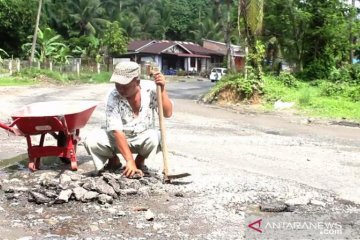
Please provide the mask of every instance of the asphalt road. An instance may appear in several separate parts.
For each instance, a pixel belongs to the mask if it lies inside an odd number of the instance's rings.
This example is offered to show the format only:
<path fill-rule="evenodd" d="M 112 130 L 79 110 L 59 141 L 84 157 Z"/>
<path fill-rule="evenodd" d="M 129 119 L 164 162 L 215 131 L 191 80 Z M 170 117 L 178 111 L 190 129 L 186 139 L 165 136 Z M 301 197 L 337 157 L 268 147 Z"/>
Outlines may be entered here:
<path fill-rule="evenodd" d="M 188 155 L 209 162 L 220 169 L 226 166 L 232 171 L 243 170 L 298 182 L 317 188 L 335 192 L 345 199 L 360 203 L 359 179 L 360 171 L 360 128 L 337 126 L 320 123 L 307 124 L 306 118 L 284 113 L 276 113 L 266 114 L 242 109 L 241 107 L 231 110 L 213 105 L 199 104 L 196 100 L 214 84 L 209 81 L 189 80 L 185 82 L 168 83 L 168 91 L 175 104 L 175 115 L 167 121 L 169 149 L 175 153 Z M 6 87 L 0 88 L 0 98 L 1 120 L 6 119 L 13 110 L 33 102 L 57 100 L 98 100 L 100 104 L 83 132 L 101 125 L 103 121 L 104 97 L 112 86 L 108 84 L 96 85 L 17 87 Z M 24 139 L 12 137 L 8 140 L 3 130 L 1 134 L 3 146 L 0 151 L 0 157 L 4 159 L 27 151 Z M 12 141 L 20 143 L 13 145 Z"/>
<path fill-rule="evenodd" d="M 302 206 L 293 213 L 276 214 L 276 217 L 288 221 L 296 219 L 304 214 L 306 221 L 319 220 L 325 218 L 339 222 L 344 231 L 341 238 L 358 239 L 360 224 L 357 217 L 360 212 L 360 197 L 359 187 L 360 183 L 360 128 L 332 125 L 325 121 L 298 116 L 288 112 L 264 113 L 248 106 L 223 106 L 202 104 L 196 100 L 214 84 L 206 80 L 186 79 L 186 82 L 172 82 L 167 85 L 168 91 L 174 102 L 174 116 L 166 121 L 168 147 L 170 154 L 170 173 L 189 172 L 193 175 L 177 185 L 163 187 L 167 190 L 158 195 L 162 199 L 148 199 L 149 203 L 155 201 L 152 207 L 155 212 L 170 211 L 171 221 L 165 219 L 161 224 L 166 224 L 166 234 L 172 234 L 172 239 L 210 239 L 241 239 L 251 220 L 250 215 L 269 219 L 270 215 L 258 212 L 254 207 L 265 202 L 290 201 L 300 201 Z M 0 87 L 0 120 L 7 121 L 12 111 L 32 102 L 62 100 L 97 100 L 99 104 L 88 123 L 81 131 L 81 136 L 85 137 L 92 129 L 99 128 L 104 122 L 105 95 L 112 87 L 111 83 L 98 85 L 75 85 L 69 86 L 47 85 L 28 87 Z M 108 219 L 113 217 L 99 215 L 99 225 L 117 226 L 110 233 L 92 229 L 86 231 L 90 236 L 106 236 L 117 233 L 131 232 L 129 236 L 145 237 L 145 232 L 155 234 L 153 239 L 167 239 L 163 235 L 159 235 L 156 224 L 139 229 L 137 225 L 122 225 Z M 6 159 L 26 153 L 26 138 L 10 136 L 4 131 L 0 131 L 0 168 Z M 2 219 L 0 214 L 0 232 L 5 231 L 15 221 L 32 225 L 32 211 L 22 214 L 16 204 L 3 200 L 0 205 L 8 215 Z M 281 229 L 274 234 L 274 239 L 295 239 L 302 238 L 323 239 L 315 231 L 305 232 L 295 231 L 285 232 Z M 69 231 L 76 232 L 80 238 L 86 235 L 77 231 L 82 222 L 59 219 Z M 92 166 L 90 158 L 85 152 L 83 148 L 79 146 L 77 154 L 81 162 L 80 169 Z M 169 202 L 166 193 L 174 193 L 180 191 L 186 193 L 185 197 Z M 162 159 L 160 155 L 155 161 L 146 164 L 161 171 Z M 42 226 L 46 232 L 60 234 L 46 224 Z M 66 209 L 76 206 L 69 204 L 55 209 L 65 209 L 66 214 L 71 215 Z M 45 208 L 44 214 L 56 214 L 53 208 Z M 121 209 L 125 203 L 117 202 L 112 206 Z M 8 239 L 17 231 L 10 227 Z M 9 177 L 0 170 L 0 179 Z M 18 236 L 33 235 L 32 230 Z M 104 214 L 107 209 L 99 209 L 98 214 Z M 87 224 L 94 224 L 93 220 L 84 219 Z M 72 218 L 77 218 L 77 214 L 73 213 Z M 169 209 L 163 208 L 169 204 Z"/>

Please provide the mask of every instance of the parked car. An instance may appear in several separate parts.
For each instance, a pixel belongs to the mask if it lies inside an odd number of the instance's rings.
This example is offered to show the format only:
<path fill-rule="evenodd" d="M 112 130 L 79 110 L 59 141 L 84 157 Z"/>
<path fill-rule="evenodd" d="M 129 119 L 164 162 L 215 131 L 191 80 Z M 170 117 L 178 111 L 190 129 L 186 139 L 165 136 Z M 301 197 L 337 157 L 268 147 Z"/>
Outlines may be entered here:
<path fill-rule="evenodd" d="M 211 82 L 219 81 L 227 72 L 227 69 L 225 68 L 213 68 L 210 73 L 209 80 L 210 78 Z"/>

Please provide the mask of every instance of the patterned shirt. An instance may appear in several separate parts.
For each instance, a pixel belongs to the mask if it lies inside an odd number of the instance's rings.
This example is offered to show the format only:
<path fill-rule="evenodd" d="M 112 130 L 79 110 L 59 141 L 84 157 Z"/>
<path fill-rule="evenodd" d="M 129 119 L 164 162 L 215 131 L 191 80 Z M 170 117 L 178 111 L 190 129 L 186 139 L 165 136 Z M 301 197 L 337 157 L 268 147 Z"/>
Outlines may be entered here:
<path fill-rule="evenodd" d="M 124 132 L 127 137 L 135 136 L 140 133 L 151 128 L 155 128 L 155 112 L 157 109 L 156 86 L 153 81 L 145 80 L 140 80 L 141 96 L 141 105 L 138 116 L 135 116 L 131 107 L 126 98 L 120 95 L 116 89 L 112 90 L 108 97 L 106 109 L 106 127 L 107 131 L 118 130 Z"/>

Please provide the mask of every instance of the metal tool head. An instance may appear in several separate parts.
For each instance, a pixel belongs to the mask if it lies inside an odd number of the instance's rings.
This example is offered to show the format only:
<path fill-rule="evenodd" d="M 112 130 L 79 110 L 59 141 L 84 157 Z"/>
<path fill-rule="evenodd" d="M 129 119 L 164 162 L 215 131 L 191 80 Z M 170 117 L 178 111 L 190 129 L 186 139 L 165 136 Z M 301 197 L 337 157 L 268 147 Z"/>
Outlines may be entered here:
<path fill-rule="evenodd" d="M 182 178 L 187 177 L 192 175 L 188 173 L 180 173 L 182 174 L 168 175 L 164 175 L 164 177 L 163 182 L 166 183 L 171 183 L 172 180 L 177 179 L 178 179 Z"/>

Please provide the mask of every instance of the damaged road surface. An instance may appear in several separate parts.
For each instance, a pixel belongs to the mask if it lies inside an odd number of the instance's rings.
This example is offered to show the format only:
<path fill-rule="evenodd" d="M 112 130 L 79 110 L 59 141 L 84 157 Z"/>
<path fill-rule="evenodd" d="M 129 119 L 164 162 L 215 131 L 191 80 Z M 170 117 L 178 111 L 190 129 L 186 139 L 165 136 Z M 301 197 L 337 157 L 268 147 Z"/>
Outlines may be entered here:
<path fill-rule="evenodd" d="M 9 135 L 4 131 L 0 130 L 0 239 L 227 239 L 359 239 L 360 233 L 360 157 L 360 131 L 359 127 L 335 126 L 329 122 L 305 118 L 285 113 L 263 113 L 244 107 L 223 107 L 196 103 L 196 97 L 211 86 L 210 82 L 189 81 L 182 83 L 168 83 L 168 91 L 175 103 L 174 116 L 166 121 L 170 172 L 190 172 L 191 176 L 166 184 L 162 183 L 162 158 L 160 153 L 153 162 L 147 162 L 151 174 L 139 179 L 126 179 L 118 172 L 106 172 L 99 176 L 92 176 L 94 168 L 91 160 L 80 142 L 77 151 L 79 171 L 71 172 L 70 167 L 52 156 L 41 160 L 41 170 L 32 173 L 27 170 L 26 139 Z M 91 130 L 101 127 L 104 122 L 104 97 L 112 86 L 111 84 L 94 85 L 17 87 L 0 87 L 0 120 L 6 122 L 12 111 L 24 105 L 36 102 L 62 100 L 66 95 L 68 100 L 93 100 L 101 102 L 80 134 L 83 140 Z"/>

